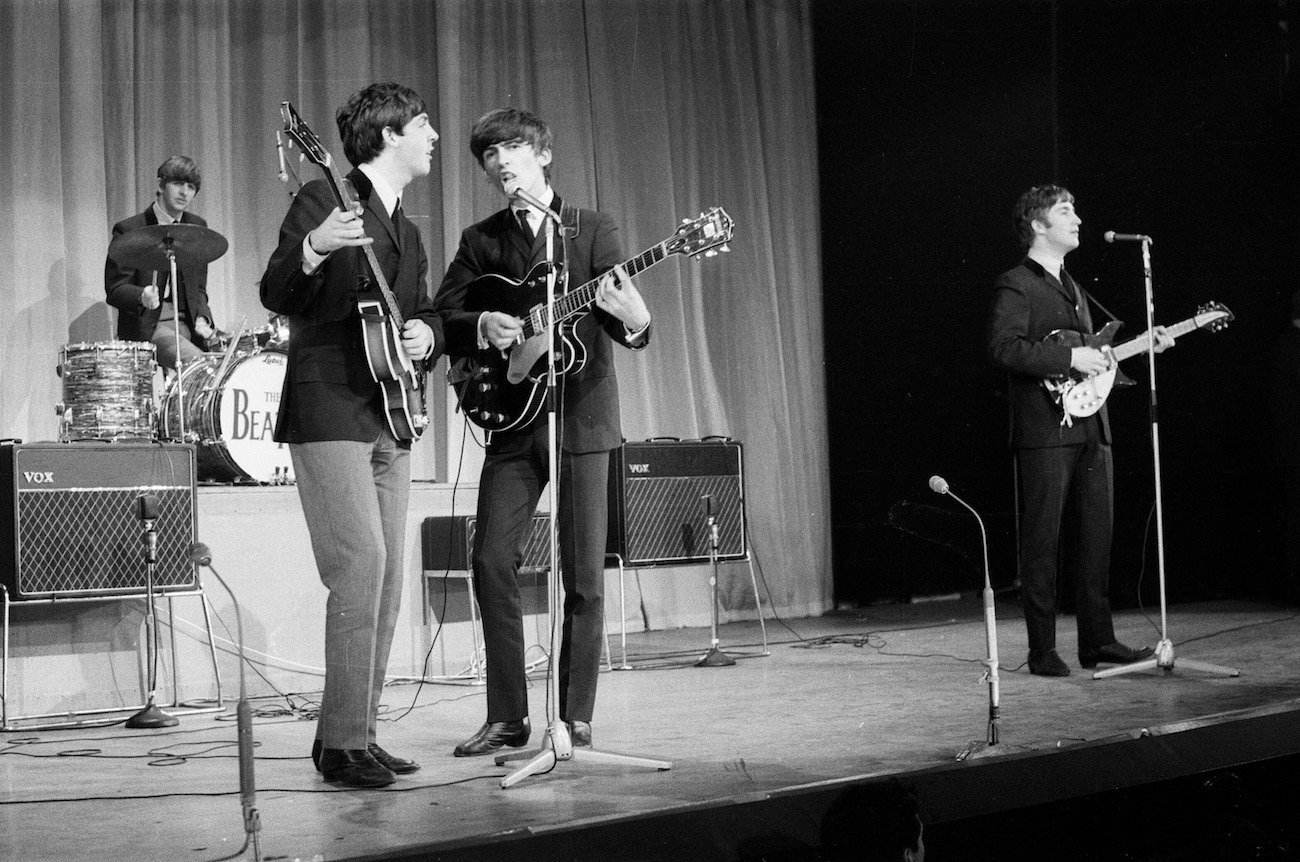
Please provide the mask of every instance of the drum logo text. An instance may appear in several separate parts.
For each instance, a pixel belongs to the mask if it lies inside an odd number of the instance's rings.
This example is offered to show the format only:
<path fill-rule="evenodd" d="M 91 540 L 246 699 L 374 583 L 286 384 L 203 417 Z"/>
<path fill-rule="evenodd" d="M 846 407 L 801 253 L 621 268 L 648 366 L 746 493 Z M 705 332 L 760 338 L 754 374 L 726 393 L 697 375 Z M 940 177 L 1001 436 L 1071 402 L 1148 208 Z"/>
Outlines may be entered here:
<path fill-rule="evenodd" d="M 265 440 L 274 433 L 278 409 L 268 410 L 250 409 L 250 399 L 248 391 L 240 388 L 234 388 L 232 440 Z M 279 399 L 280 392 L 263 392 L 263 397 L 274 406 Z"/>

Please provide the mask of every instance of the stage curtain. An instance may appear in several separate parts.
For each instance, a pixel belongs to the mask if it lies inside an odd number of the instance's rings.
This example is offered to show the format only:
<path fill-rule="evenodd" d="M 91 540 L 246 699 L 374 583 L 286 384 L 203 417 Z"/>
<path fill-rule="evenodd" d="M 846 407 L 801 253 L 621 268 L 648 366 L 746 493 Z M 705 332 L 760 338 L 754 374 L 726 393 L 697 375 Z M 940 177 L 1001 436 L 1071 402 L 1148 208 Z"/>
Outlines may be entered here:
<path fill-rule="evenodd" d="M 293 189 L 320 172 L 288 152 L 289 183 L 280 182 L 276 143 L 280 101 L 288 98 L 337 158 L 342 158 L 332 112 L 351 93 L 372 80 L 397 79 L 421 92 L 442 138 L 431 177 L 410 187 L 403 203 L 427 241 L 434 287 L 463 227 L 501 205 L 468 151 L 468 126 L 486 109 L 512 103 L 545 116 L 556 130 L 554 183 L 567 199 L 613 212 L 629 256 L 670 236 L 680 220 L 721 205 L 737 223 L 730 255 L 665 261 L 637 280 L 657 320 L 650 350 L 618 355 L 624 430 L 629 439 L 723 435 L 744 442 L 746 505 L 753 551 L 782 612 L 819 612 L 830 602 L 827 458 L 814 100 L 808 0 L 483 0 L 433 3 L 422 0 L 57 1 L 0 3 L 0 259 L 9 275 L 0 286 L 5 371 L 0 377 L 0 436 L 54 440 L 62 386 L 54 371 L 61 344 L 112 339 L 115 313 L 103 301 L 102 271 L 111 225 L 151 202 L 157 165 L 174 152 L 195 157 L 204 181 L 193 208 L 230 241 L 230 252 L 208 269 L 216 324 L 226 330 L 265 322 L 256 287 Z M 741 609 L 749 598 L 745 578 L 724 605 Z"/>

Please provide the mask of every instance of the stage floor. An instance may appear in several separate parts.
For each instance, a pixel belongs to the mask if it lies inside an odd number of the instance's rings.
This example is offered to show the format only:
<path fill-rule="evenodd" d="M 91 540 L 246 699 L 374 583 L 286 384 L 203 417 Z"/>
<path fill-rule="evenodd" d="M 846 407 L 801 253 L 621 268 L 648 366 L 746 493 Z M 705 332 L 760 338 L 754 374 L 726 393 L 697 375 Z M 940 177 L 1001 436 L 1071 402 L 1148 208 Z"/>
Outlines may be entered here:
<path fill-rule="evenodd" d="M 784 622 L 769 619 L 770 655 L 762 657 L 757 622 L 723 626 L 720 644 L 739 661 L 734 667 L 693 668 L 710 641 L 707 628 L 628 635 L 631 670 L 602 673 L 594 731 L 597 749 L 671 759 L 671 771 L 603 766 L 576 758 L 507 790 L 498 785 L 509 770 L 488 758 L 454 759 L 450 750 L 484 720 L 484 689 L 462 684 L 398 683 L 388 687 L 379 741 L 392 752 L 421 760 L 424 769 L 379 792 L 341 790 L 322 783 L 308 759 L 314 724 L 303 716 L 315 697 L 308 691 L 255 700 L 256 778 L 262 856 L 267 859 L 428 858 L 523 858 L 520 840 L 549 835 L 526 858 L 760 858 L 761 850 L 815 846 L 824 797 L 808 793 L 867 776 L 898 774 L 917 788 L 927 826 L 1097 791 L 1068 768 L 1065 752 L 1089 750 L 1103 762 L 1109 744 L 1125 762 L 1145 762 L 1139 744 L 1215 729 L 1219 743 L 1203 756 L 1176 755 L 1184 771 L 1300 752 L 1293 733 L 1249 729 L 1249 721 L 1281 716 L 1291 728 L 1300 699 L 1294 644 L 1300 641 L 1300 616 L 1294 608 L 1238 601 L 1171 607 L 1168 624 L 1178 660 L 1199 660 L 1241 669 L 1234 679 L 1181 668 L 1096 680 L 1076 667 L 1073 618 L 1061 618 L 1061 653 L 1075 672 L 1067 680 L 1032 677 L 1023 666 L 1026 639 L 1016 603 L 1000 601 L 1001 739 L 996 756 L 956 760 L 986 737 L 988 686 L 982 680 L 985 636 L 978 599 L 876 608 Z M 0 858 L 30 860 L 213 860 L 238 851 L 243 841 L 232 701 L 225 716 L 182 715 L 179 727 L 154 732 L 107 728 L 10 732 L 0 739 Z M 708 826 L 708 814 L 778 799 L 795 800 L 779 818 L 724 828 Z M 1131 645 L 1156 643 L 1157 625 L 1132 610 L 1116 615 L 1117 635 Z M 1014 763 L 1014 791 L 971 793 L 972 772 Z M 1086 766 L 1084 774 L 1111 788 L 1141 782 L 1146 765 L 1130 776 Z M 535 743 L 545 720 L 545 683 L 539 676 L 531 691 Z M 633 824 L 689 813 L 692 825 L 646 830 Z M 584 832 L 605 836 L 585 845 L 576 837 Z"/>

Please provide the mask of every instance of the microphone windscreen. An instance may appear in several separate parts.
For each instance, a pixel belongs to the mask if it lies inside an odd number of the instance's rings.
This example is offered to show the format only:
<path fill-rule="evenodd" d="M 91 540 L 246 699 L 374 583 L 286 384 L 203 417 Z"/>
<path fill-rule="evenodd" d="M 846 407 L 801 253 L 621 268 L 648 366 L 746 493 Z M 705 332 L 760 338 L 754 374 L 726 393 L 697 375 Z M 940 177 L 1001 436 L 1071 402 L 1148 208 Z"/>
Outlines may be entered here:
<path fill-rule="evenodd" d="M 191 544 L 189 556 L 191 562 L 201 566 L 207 566 L 211 564 L 212 560 L 212 555 L 209 548 L 206 544 L 199 542 Z"/>
<path fill-rule="evenodd" d="M 940 476 L 934 475 L 929 480 L 929 488 L 936 493 L 945 494 L 948 492 L 949 488 L 948 482 Z"/>
<path fill-rule="evenodd" d="M 138 518 L 142 521 L 151 521 L 158 519 L 160 505 L 158 497 L 153 494 L 142 494 L 137 497 L 137 512 Z"/>

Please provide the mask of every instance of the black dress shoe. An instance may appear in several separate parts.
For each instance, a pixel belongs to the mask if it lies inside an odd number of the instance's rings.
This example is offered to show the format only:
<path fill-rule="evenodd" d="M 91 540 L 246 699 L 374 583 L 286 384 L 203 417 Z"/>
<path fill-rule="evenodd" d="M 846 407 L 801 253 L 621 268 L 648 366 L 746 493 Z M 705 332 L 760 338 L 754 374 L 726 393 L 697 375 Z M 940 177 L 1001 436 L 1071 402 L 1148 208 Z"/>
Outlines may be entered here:
<path fill-rule="evenodd" d="M 1148 646 L 1138 649 L 1132 649 L 1118 642 L 1114 642 L 1094 650 L 1080 650 L 1078 657 L 1080 665 L 1087 669 L 1095 668 L 1098 663 L 1119 664 L 1127 664 L 1147 659 L 1154 655 L 1154 650 Z"/>
<path fill-rule="evenodd" d="M 395 780 L 394 773 L 382 765 L 365 749 L 351 750 L 323 748 L 320 757 L 320 769 L 326 782 L 361 788 L 376 788 L 392 784 Z"/>
<path fill-rule="evenodd" d="M 530 720 L 526 717 L 520 720 L 500 722 L 487 722 L 471 737 L 455 747 L 453 756 L 462 757 L 492 754 L 504 746 L 519 748 L 528 742 L 531 732 Z"/>
<path fill-rule="evenodd" d="M 566 722 L 569 732 L 571 738 L 571 742 L 574 747 L 592 747 L 592 733 L 590 721 L 573 720 Z"/>
<path fill-rule="evenodd" d="M 321 771 L 320 761 L 323 744 L 320 738 L 314 740 L 311 752 L 311 759 L 317 771 Z"/>
<path fill-rule="evenodd" d="M 420 764 L 415 761 L 394 756 L 386 751 L 376 743 L 368 743 L 367 750 L 378 763 L 392 772 L 399 775 L 411 774 L 421 769 Z"/>
<path fill-rule="evenodd" d="M 1070 669 L 1059 656 L 1055 650 L 1051 650 L 1038 655 L 1031 654 L 1028 663 L 1031 674 L 1052 677 L 1065 677 L 1070 675 Z"/>

